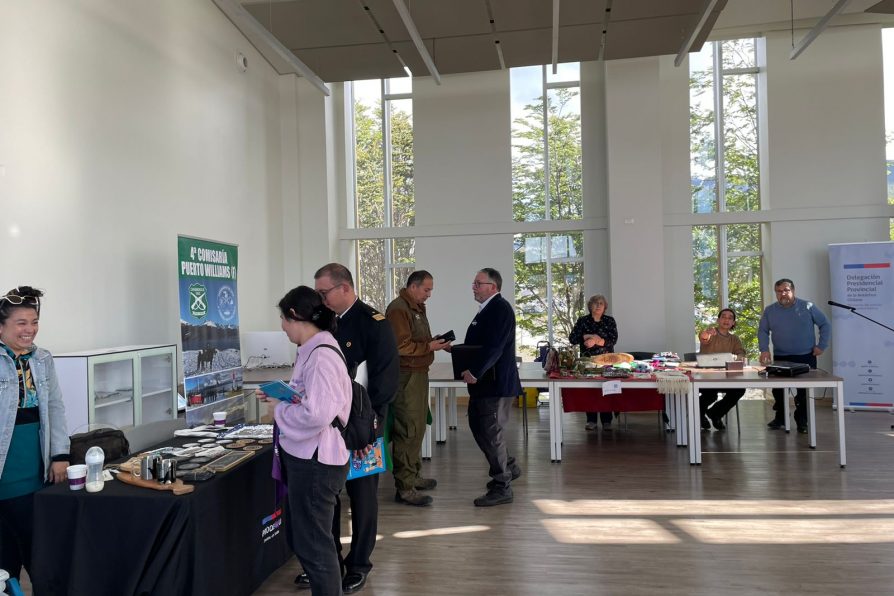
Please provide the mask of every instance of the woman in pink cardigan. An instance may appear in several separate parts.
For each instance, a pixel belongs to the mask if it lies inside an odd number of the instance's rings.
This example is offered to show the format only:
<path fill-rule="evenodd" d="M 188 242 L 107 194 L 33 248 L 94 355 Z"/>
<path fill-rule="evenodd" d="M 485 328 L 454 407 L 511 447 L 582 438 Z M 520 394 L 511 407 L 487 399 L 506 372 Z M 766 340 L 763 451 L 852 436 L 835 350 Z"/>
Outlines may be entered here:
<path fill-rule="evenodd" d="M 351 380 L 332 332 L 336 325 L 335 314 L 323 305 L 320 295 L 310 287 L 300 286 L 287 293 L 279 303 L 283 329 L 291 341 L 300 346 L 290 384 L 298 392 L 292 403 L 280 402 L 275 408 L 274 417 L 279 429 L 280 452 L 288 486 L 288 503 L 292 535 L 292 546 L 310 582 L 313 595 L 342 595 L 341 570 L 335 545 L 332 539 L 332 526 L 337 495 L 344 486 L 348 470 L 349 452 L 338 429 L 332 425 L 335 418 L 346 425 L 350 411 L 352 396 Z"/>

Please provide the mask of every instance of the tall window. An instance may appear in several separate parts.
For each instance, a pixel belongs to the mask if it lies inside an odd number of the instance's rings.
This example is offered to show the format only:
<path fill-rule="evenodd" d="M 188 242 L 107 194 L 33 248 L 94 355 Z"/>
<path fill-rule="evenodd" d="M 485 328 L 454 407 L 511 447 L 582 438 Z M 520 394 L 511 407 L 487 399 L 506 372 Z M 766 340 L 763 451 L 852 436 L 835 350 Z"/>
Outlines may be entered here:
<path fill-rule="evenodd" d="M 413 144 L 411 78 L 354 81 L 351 86 L 353 99 L 355 227 L 363 229 L 390 227 L 406 227 L 414 225 L 415 212 L 413 174 Z M 411 238 L 370 239 L 356 242 L 358 294 L 375 308 L 384 309 L 404 283 L 415 264 L 415 241 Z"/>
<path fill-rule="evenodd" d="M 889 205 L 894 205 L 894 29 L 882 29 L 884 81 L 885 122 L 886 156 L 887 194 Z M 894 241 L 894 218 L 890 218 L 889 223 L 889 238 Z"/>
<path fill-rule="evenodd" d="M 758 77 L 760 70 L 757 59 L 758 39 L 739 39 L 706 43 L 701 52 L 690 54 L 690 125 L 692 205 L 694 214 L 756 211 L 761 209 L 758 122 Z M 695 313 L 696 326 L 703 327 L 713 323 L 720 308 L 729 306 L 738 312 L 737 332 L 749 352 L 757 352 L 756 330 L 762 309 L 762 265 L 761 224 L 697 225 L 693 227 L 693 246 Z"/>
<path fill-rule="evenodd" d="M 513 218 L 520 222 L 582 219 L 582 168 L 579 63 L 560 64 L 556 76 L 549 65 L 511 69 L 512 169 Z M 517 320 L 518 324 L 517 348 L 520 353 L 532 354 L 538 340 L 566 341 L 576 319 L 583 312 L 583 236 L 582 232 L 550 233 L 516 234 L 514 241 Z"/>

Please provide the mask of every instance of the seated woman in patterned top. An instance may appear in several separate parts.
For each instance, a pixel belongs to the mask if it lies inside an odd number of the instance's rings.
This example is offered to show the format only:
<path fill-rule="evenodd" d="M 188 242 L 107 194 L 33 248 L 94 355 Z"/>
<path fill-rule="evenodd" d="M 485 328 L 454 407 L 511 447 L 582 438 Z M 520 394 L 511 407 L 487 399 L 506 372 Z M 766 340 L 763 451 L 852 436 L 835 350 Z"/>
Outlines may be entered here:
<path fill-rule="evenodd" d="M 619 337 L 615 318 L 605 314 L 608 305 L 605 296 L 598 294 L 592 296 L 587 303 L 589 314 L 579 318 L 569 336 L 569 342 L 580 345 L 580 353 L 581 357 L 612 353 Z M 597 426 L 597 422 L 601 419 L 605 431 L 611 431 L 612 412 L 587 412 L 586 430 L 594 430 Z"/>
<path fill-rule="evenodd" d="M 710 327 L 699 333 L 700 352 L 704 354 L 717 353 L 731 353 L 741 358 L 745 358 L 745 351 L 740 338 L 730 332 L 736 325 L 736 314 L 731 308 L 724 308 L 719 312 L 716 326 Z M 722 419 L 744 394 L 745 389 L 701 389 L 700 394 L 701 425 L 703 430 L 710 430 L 712 424 L 718 430 L 726 429 Z M 724 397 L 720 401 L 716 401 L 720 392 L 724 392 Z"/>

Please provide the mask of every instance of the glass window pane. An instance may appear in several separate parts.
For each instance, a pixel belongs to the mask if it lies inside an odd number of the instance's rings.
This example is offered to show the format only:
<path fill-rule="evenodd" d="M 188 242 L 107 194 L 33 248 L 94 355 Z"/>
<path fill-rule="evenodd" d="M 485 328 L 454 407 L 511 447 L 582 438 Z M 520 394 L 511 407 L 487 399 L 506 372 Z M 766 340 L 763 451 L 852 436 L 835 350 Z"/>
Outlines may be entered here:
<path fill-rule="evenodd" d="M 412 114 L 412 99 L 388 101 L 391 131 L 391 165 L 392 219 L 391 226 L 412 226 L 415 222 L 414 179 L 413 127 Z"/>
<path fill-rule="evenodd" d="M 393 263 L 404 263 L 415 264 L 415 238 L 399 238 L 392 240 L 392 254 Z"/>
<path fill-rule="evenodd" d="M 386 79 L 387 91 L 388 94 L 407 94 L 412 92 L 412 77 L 401 77 L 399 78 Z"/>
<path fill-rule="evenodd" d="M 760 224 L 735 224 L 726 226 L 727 236 L 727 248 L 728 252 L 761 252 L 761 228 Z"/>
<path fill-rule="evenodd" d="M 548 339 L 546 257 L 545 252 L 546 236 L 542 234 L 517 234 L 514 238 L 514 247 L 515 300 L 517 324 L 516 352 L 529 360 L 533 356 L 537 342 Z"/>
<path fill-rule="evenodd" d="M 359 240 L 357 246 L 357 273 L 355 281 L 359 297 L 369 304 L 382 311 L 387 305 L 386 299 L 385 246 L 383 240 Z"/>
<path fill-rule="evenodd" d="M 761 256 L 731 257 L 728 263 L 728 306 L 737 312 L 737 320 L 735 332 L 741 339 L 748 355 L 754 356 L 758 355 L 757 330 L 763 308 L 761 279 L 762 279 Z"/>
<path fill-rule="evenodd" d="M 580 66 L 578 62 L 572 63 L 563 63 L 557 64 L 557 74 L 553 75 L 552 63 L 543 67 L 546 69 L 546 77 L 547 83 L 570 82 L 578 82 L 580 78 Z"/>
<path fill-rule="evenodd" d="M 549 194 L 550 210 L 550 219 L 572 220 L 582 218 L 582 170 L 580 96 L 578 88 L 560 88 L 548 91 Z"/>
<path fill-rule="evenodd" d="M 756 56 L 756 46 L 754 38 L 730 40 L 721 42 L 722 48 L 721 60 L 723 69 L 753 68 L 757 65 Z"/>
<path fill-rule="evenodd" d="M 545 219 L 545 168 L 543 130 L 543 106 L 541 66 L 514 68 L 510 70 L 511 88 L 511 139 L 513 216 L 515 221 L 537 221 Z"/>
<path fill-rule="evenodd" d="M 694 281 L 695 323 L 697 327 L 708 325 L 714 322 L 720 306 L 719 269 L 718 250 L 719 230 L 717 226 L 693 226 L 693 267 Z"/>
<path fill-rule="evenodd" d="M 756 74 L 723 76 L 724 137 L 725 207 L 728 212 L 760 210 L 758 148 L 758 120 L 756 90 Z"/>
<path fill-rule="evenodd" d="M 576 320 L 584 311 L 584 295 L 583 240 L 582 232 L 555 235 L 547 234 L 519 234 L 514 237 L 514 244 L 517 326 L 517 353 L 530 360 L 535 356 L 537 341 L 566 342 Z M 552 285 L 548 287 L 547 266 L 552 276 Z M 549 316 L 552 312 L 552 333 L 549 328 Z"/>
<path fill-rule="evenodd" d="M 552 282 L 550 302 L 553 315 L 553 338 L 558 342 L 566 342 L 578 317 L 585 314 L 584 281 L 584 266 L 581 260 L 567 260 L 559 262 L 553 262 L 551 266 Z M 582 254 L 583 248 L 583 236 L 580 232 L 552 238 L 552 246 L 564 245 L 566 253 Z M 556 238 L 561 238 L 560 242 L 555 242 Z M 554 258 L 559 258 L 554 254 Z"/>
<path fill-rule="evenodd" d="M 355 163 L 356 225 L 361 228 L 380 227 L 384 226 L 384 166 L 382 128 L 381 93 L 379 81 L 357 81 L 353 82 L 354 105 Z"/>
<path fill-rule="evenodd" d="M 690 54 L 690 154 L 691 186 L 694 213 L 710 213 L 718 210 L 718 203 L 716 183 L 716 146 L 714 101 L 713 50 L 714 44 L 706 43 L 700 52 Z"/>

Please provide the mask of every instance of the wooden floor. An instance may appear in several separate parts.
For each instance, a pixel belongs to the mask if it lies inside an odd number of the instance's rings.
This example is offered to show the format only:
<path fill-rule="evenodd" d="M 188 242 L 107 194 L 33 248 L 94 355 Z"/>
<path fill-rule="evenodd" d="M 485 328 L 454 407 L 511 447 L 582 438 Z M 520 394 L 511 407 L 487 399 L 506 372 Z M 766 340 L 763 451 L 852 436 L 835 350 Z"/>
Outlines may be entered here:
<path fill-rule="evenodd" d="M 528 445 L 524 444 L 519 409 L 509 430 L 509 441 L 525 473 L 514 483 L 515 503 L 483 510 L 472 505 L 487 481 L 485 462 L 473 441 L 460 410 L 460 426 L 424 465 L 426 475 L 438 478 L 434 506 L 419 509 L 393 503 L 393 478 L 384 476 L 380 487 L 379 542 L 372 558 L 375 567 L 363 592 L 367 596 L 509 594 L 513 595 L 618 594 L 893 594 L 894 590 L 894 435 L 894 417 L 886 413 L 847 412 L 848 467 L 839 468 L 833 412 L 828 401 L 818 402 L 818 450 L 807 448 L 807 436 L 766 430 L 770 405 L 761 400 L 741 401 L 742 435 L 735 430 L 735 415 L 729 416 L 730 430 L 703 432 L 704 464 L 690 468 L 685 448 L 676 448 L 672 435 L 659 432 L 655 413 L 629 414 L 627 428 L 608 433 L 585 431 L 583 414 L 565 414 L 565 458 L 561 464 L 549 463 L 547 407 L 529 411 L 531 426 Z M 296 594 L 292 581 L 299 569 L 294 559 L 269 578 L 256 595 Z"/>
<path fill-rule="evenodd" d="M 742 400 L 742 435 L 731 413 L 728 431 L 703 432 L 704 465 L 690 468 L 686 448 L 676 448 L 673 436 L 659 431 L 655 413 L 629 414 L 627 427 L 609 433 L 584 431 L 584 414 L 565 414 L 564 462 L 550 464 L 547 406 L 528 411 L 531 425 L 527 447 L 523 440 L 520 409 L 508 430 L 510 445 L 524 472 L 514 484 L 515 503 L 483 510 L 472 505 L 487 481 L 485 461 L 471 437 L 461 408 L 459 429 L 450 432 L 448 443 L 436 446 L 433 460 L 424 464 L 425 475 L 439 479 L 432 507 L 415 508 L 393 503 L 393 478 L 384 475 L 380 487 L 379 541 L 373 556 L 374 567 L 363 596 L 419 595 L 438 596 L 490 595 L 701 594 L 894 594 L 894 417 L 886 413 L 846 412 L 848 467 L 839 469 L 833 412 L 827 399 L 818 403 L 818 450 L 807 448 L 807 436 L 766 430 L 771 408 L 763 400 Z M 299 568 L 294 558 L 270 577 L 256 595 L 298 594 L 292 582 Z"/>

